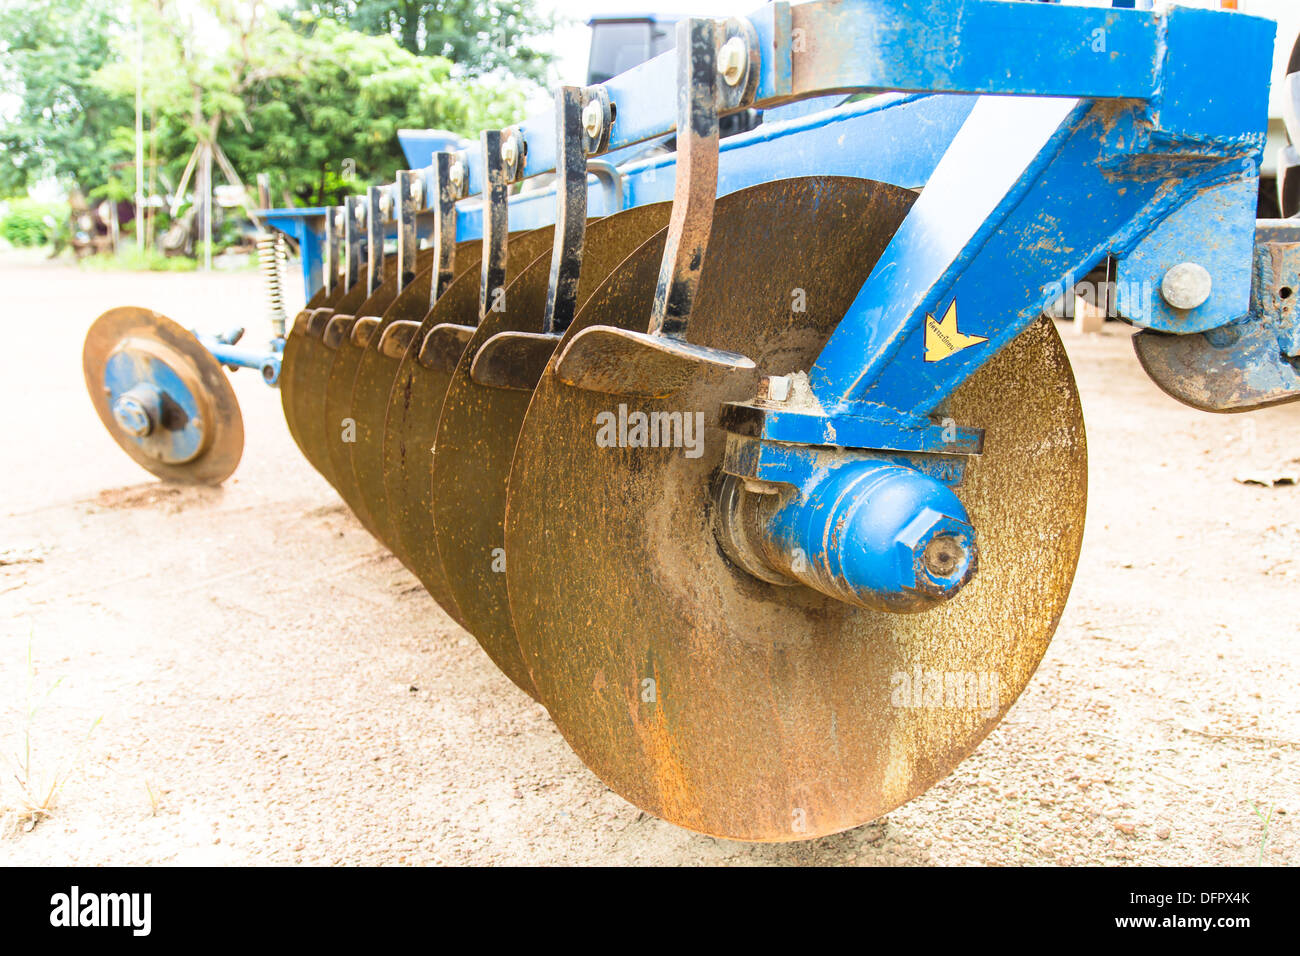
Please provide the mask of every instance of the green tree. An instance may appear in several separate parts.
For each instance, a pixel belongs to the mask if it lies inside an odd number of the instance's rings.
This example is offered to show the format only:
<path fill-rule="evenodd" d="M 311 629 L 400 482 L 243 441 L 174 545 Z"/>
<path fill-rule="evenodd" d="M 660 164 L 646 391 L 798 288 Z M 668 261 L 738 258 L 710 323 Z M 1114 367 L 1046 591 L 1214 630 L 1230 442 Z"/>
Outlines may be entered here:
<path fill-rule="evenodd" d="M 460 73 L 471 77 L 493 72 L 546 85 L 553 56 L 539 48 L 536 41 L 556 28 L 552 17 L 537 12 L 533 0 L 298 0 L 299 8 L 315 16 L 328 18 L 365 33 L 390 36 L 409 52 L 420 55 L 437 55 L 451 60 Z"/>
<path fill-rule="evenodd" d="M 52 176 L 87 189 L 105 181 L 115 163 L 131 159 L 131 154 L 110 145 L 110 132 L 116 127 L 134 122 L 131 97 L 103 89 L 93 78 L 111 57 L 110 35 L 115 23 L 113 0 L 5 0 L 0 6 L 0 87 L 7 96 L 0 98 L 0 193 L 22 192 L 34 182 Z"/>
<path fill-rule="evenodd" d="M 324 20 L 312 34 L 301 38 L 295 54 L 300 70 L 291 75 L 281 75 L 260 84 L 248 103 L 245 123 L 231 124 L 220 142 L 238 169 L 270 172 L 274 189 L 286 188 L 307 205 L 334 204 L 366 182 L 391 181 L 405 162 L 396 134 L 400 128 L 441 128 L 474 136 L 482 128 L 501 126 L 517 118 L 522 107 L 523 93 L 512 83 L 469 84 L 452 76 L 451 63 L 440 57 L 414 57 L 386 36 L 366 36 Z M 358 182 L 343 179 L 345 160 Z"/>
<path fill-rule="evenodd" d="M 452 77 L 452 64 L 444 58 L 414 56 L 389 37 L 364 35 L 323 19 L 308 33 L 293 32 L 272 10 L 225 0 L 204 0 L 200 3 L 151 0 L 135 17 L 146 35 L 145 108 L 154 116 L 159 154 L 168 157 L 176 175 L 198 141 L 217 142 L 245 182 L 263 170 L 271 175 L 273 193 L 286 189 L 306 205 L 333 203 L 371 181 L 390 181 L 404 162 L 396 136 L 397 129 L 438 127 L 469 134 L 516 119 L 524 96 L 516 83 L 492 77 L 473 84 Z M 101 71 L 98 79 L 110 93 L 134 91 L 135 67 L 128 57 L 134 38 L 123 36 L 119 58 Z M 344 163 L 355 172 L 355 182 L 342 179 Z"/>

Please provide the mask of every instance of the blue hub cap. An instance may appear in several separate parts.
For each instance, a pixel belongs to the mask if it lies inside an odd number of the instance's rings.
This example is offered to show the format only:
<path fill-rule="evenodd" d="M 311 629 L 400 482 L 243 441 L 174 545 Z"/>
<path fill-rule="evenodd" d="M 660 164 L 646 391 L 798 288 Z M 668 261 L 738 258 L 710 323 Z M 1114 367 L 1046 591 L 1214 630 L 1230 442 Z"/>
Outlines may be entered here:
<path fill-rule="evenodd" d="M 121 432 L 149 456 L 170 464 L 180 464 L 194 459 L 204 448 L 205 435 L 202 410 L 193 389 L 183 379 L 176 369 L 146 346 L 127 342 L 109 357 L 104 370 L 104 383 L 115 423 Z"/>

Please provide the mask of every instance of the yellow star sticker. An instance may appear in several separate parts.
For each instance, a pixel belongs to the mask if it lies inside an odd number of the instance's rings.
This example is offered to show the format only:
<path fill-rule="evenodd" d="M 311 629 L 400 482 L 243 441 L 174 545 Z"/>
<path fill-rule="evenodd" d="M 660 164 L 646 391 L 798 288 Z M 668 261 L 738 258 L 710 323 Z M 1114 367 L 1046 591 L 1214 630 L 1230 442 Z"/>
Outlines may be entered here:
<path fill-rule="evenodd" d="M 940 323 L 932 315 L 926 314 L 924 362 L 939 362 L 967 347 L 988 341 L 986 337 L 964 334 L 958 330 L 955 298 Z"/>

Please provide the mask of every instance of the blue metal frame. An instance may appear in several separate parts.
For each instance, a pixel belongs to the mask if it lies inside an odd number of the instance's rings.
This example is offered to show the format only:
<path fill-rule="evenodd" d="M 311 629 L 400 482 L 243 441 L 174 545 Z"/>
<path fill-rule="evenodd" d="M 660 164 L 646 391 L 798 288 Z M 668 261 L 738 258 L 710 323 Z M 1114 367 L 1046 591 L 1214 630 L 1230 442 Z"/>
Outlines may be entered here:
<path fill-rule="evenodd" d="M 1242 339 L 1252 341 L 1252 323 L 1290 323 L 1278 334 L 1295 342 L 1294 318 L 1252 312 L 1256 193 L 1264 140 L 1274 24 L 1239 13 L 1173 7 L 1167 12 L 989 0 L 821 0 L 803 4 L 771 3 L 747 18 L 757 38 L 756 89 L 737 108 L 776 108 L 820 95 L 909 90 L 769 124 L 721 144 L 717 194 L 790 176 L 843 174 L 925 189 L 808 374 L 813 401 L 791 410 L 764 410 L 760 428 L 731 466 L 770 470 L 747 475 L 795 489 L 795 510 L 768 527 L 773 542 L 789 543 L 826 480 L 825 448 L 902 455 L 925 487 L 914 499 L 941 502 L 961 477 L 960 458 L 980 450 L 979 422 L 941 428 L 931 420 L 954 390 L 1106 256 L 1119 262 L 1120 309 L 1138 327 L 1187 335 L 1243 326 Z M 672 132 L 677 121 L 678 48 L 601 85 L 617 117 L 600 149 L 610 155 Z M 658 156 L 622 166 L 622 209 L 673 197 L 676 156 Z M 505 130 L 527 144 L 518 180 L 548 172 L 555 166 L 557 131 L 552 111 Z M 1194 308 L 1174 308 L 1156 293 L 1164 274 L 1180 263 L 1197 263 L 1212 275 L 1212 291 Z M 293 215 L 274 209 L 267 221 L 287 224 L 304 249 L 304 276 L 309 296 L 319 283 L 319 235 L 310 224 L 324 209 Z M 508 205 L 512 231 L 554 223 L 556 196 L 552 189 L 515 195 Z M 481 199 L 467 198 L 458 205 L 457 237 L 478 238 L 484 230 Z M 485 168 L 481 145 L 460 152 L 470 198 L 482 193 Z M 1267 374 L 1300 394 L 1300 372 L 1273 356 Z M 604 183 L 592 179 L 588 198 L 593 214 L 616 211 Z M 944 474 L 928 473 L 921 456 L 947 455 Z M 878 467 L 848 454 L 844 465 L 863 475 Z M 1260 350 L 1242 350 L 1239 361 L 1264 363 Z M 826 554 L 820 566 L 845 567 L 842 554 Z"/>
<path fill-rule="evenodd" d="M 912 94 L 889 94 L 812 114 L 800 115 L 785 121 L 765 123 L 752 131 L 723 140 L 720 149 L 719 196 L 759 183 L 816 170 L 819 174 L 866 177 L 917 190 L 925 185 L 942 155 L 975 104 L 974 98 Z M 305 298 L 309 299 L 323 286 L 324 222 L 328 206 L 297 209 L 267 209 L 256 214 L 266 222 L 300 242 Z M 632 162 L 618 168 L 623 188 L 622 210 L 672 199 L 677 155 L 668 153 Z M 555 190 L 549 188 L 511 196 L 509 217 L 512 231 L 523 231 L 553 224 L 555 217 Z M 457 204 L 457 236 L 462 239 L 482 239 L 482 205 L 473 197 Z M 589 208 L 594 216 L 613 214 L 608 187 L 593 175 L 589 183 Z M 418 223 L 421 240 L 432 236 L 432 221 L 425 217 Z M 861 143 L 872 142 L 873 150 L 864 156 Z M 385 238 L 397 235 L 391 223 Z M 432 184 L 431 173 L 426 170 L 426 187 Z"/>
<path fill-rule="evenodd" d="M 1121 306 L 1131 321 L 1157 329 L 1202 332 L 1248 313 L 1254 221 L 1251 202 L 1263 142 L 1272 23 L 1238 14 L 1175 8 L 1162 18 L 1146 11 L 976 0 L 861 0 L 768 6 L 751 17 L 764 52 L 755 101 L 781 100 L 832 87 L 1023 95 L 974 97 L 890 95 L 771 125 L 725 141 L 720 151 L 719 195 L 770 179 L 809 173 L 861 176 L 926 190 L 812 371 L 814 393 L 831 413 L 801 428 L 787 415 L 772 439 L 805 441 L 864 431 L 857 420 L 916 428 L 963 380 L 1027 325 L 1060 290 L 1107 254 L 1119 258 Z M 619 119 L 608 149 L 624 148 L 672 129 L 674 50 L 606 83 Z M 1130 293 L 1154 288 L 1164 270 L 1179 261 L 1199 261 L 1213 271 L 1216 294 L 1192 316 L 1176 315 L 1155 296 Z M 676 156 L 660 156 L 622 168 L 624 208 L 671 198 Z M 266 213 L 272 225 L 287 223 L 302 245 L 308 296 L 319 286 L 319 234 L 312 226 L 323 210 Z M 528 144 L 523 176 L 549 171 L 554 163 L 555 125 L 550 112 L 518 126 Z M 531 229 L 554 221 L 554 192 L 547 190 L 511 197 L 511 230 Z M 458 208 L 458 237 L 475 238 L 482 234 L 481 202 L 467 198 Z M 816 31 L 816 70 L 801 69 L 798 30 Z M 967 345 L 937 359 L 926 339 L 944 341 L 946 320 Z M 482 156 L 472 149 L 466 157 L 471 194 L 482 188 Z M 613 211 L 601 182 L 591 180 L 590 209 Z M 908 41 L 918 37 L 941 37 L 933 47 Z"/>

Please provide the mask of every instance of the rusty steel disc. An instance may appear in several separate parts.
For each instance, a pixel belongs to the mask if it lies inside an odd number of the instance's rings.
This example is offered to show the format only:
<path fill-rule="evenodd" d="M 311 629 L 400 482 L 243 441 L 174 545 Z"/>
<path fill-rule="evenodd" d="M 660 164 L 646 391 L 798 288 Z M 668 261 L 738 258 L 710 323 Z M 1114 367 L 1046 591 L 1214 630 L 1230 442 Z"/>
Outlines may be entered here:
<path fill-rule="evenodd" d="M 330 437 L 326 429 L 325 401 L 328 378 L 336 351 L 327 347 L 320 335 L 320 330 L 313 321 L 310 331 L 303 339 L 298 360 L 300 367 L 297 381 L 293 389 L 294 409 L 293 415 L 301 441 L 300 446 L 308 460 L 327 481 L 334 483 L 328 452 Z M 360 282 L 351 289 L 341 294 L 330 307 L 331 314 L 353 315 L 368 297 L 364 282 Z"/>
<path fill-rule="evenodd" d="M 244 439 L 242 417 L 234 391 L 223 368 L 193 334 L 164 315 L 141 307 L 114 307 L 100 316 L 88 331 L 83 348 L 83 372 L 88 393 L 102 423 L 122 449 L 137 463 L 159 478 L 176 483 L 217 485 L 231 475 L 241 459 Z M 139 384 L 151 390 L 146 398 L 150 408 L 138 433 L 129 433 L 114 414 L 114 402 Z"/>
<path fill-rule="evenodd" d="M 354 385 L 365 347 L 358 343 L 355 334 L 348 334 L 333 349 L 333 359 L 325 383 L 324 412 L 330 473 L 336 490 L 361 523 L 378 538 L 377 528 L 362 501 L 351 463 L 351 450 L 363 428 L 382 429 L 384 410 L 369 409 L 370 415 L 360 414 L 353 404 Z M 384 279 L 379 286 L 355 311 L 357 322 L 382 318 L 398 296 L 397 256 L 388 256 L 385 261 Z M 417 273 L 426 271 L 433 262 L 433 251 L 421 250 L 417 255 Z M 425 310 L 428 311 L 428 291 L 426 287 Z"/>
<path fill-rule="evenodd" d="M 505 579 L 503 528 L 506 490 L 517 436 L 532 392 L 482 386 L 471 379 L 470 368 L 477 351 L 488 338 L 504 331 L 543 333 L 551 260 L 543 253 L 505 291 L 505 312 L 489 313 L 473 335 L 448 388 L 438 428 L 432 467 L 432 500 L 438 550 L 448 583 L 467 628 L 500 669 L 517 685 L 532 694 L 531 682 L 519 652 L 509 609 Z M 579 307 L 618 264 L 667 224 L 672 204 L 664 203 L 632 209 L 587 224 L 578 295 Z"/>
<path fill-rule="evenodd" d="M 1086 450 L 1079 403 L 1068 361 L 1052 324 L 1038 323 L 996 356 L 952 397 L 950 413 L 959 423 L 986 428 L 985 453 L 970 462 L 960 495 L 971 514 L 980 546 L 980 573 L 954 600 L 919 614 L 862 610 L 803 587 L 764 583 L 729 562 L 715 536 L 714 504 L 725 440 L 717 424 L 720 402 L 751 399 L 761 376 L 807 370 L 911 205 L 912 194 L 888 185 L 840 178 L 809 178 L 759 185 L 719 200 L 688 337 L 696 344 L 745 352 L 757 370 L 699 374 L 679 393 L 664 399 L 629 398 L 575 389 L 557 381 L 553 362 L 536 390 L 522 428 L 510 479 L 506 520 L 507 586 L 522 655 L 541 700 L 581 759 L 611 788 L 641 808 L 686 828 L 722 837 L 763 842 L 807 839 L 857 826 L 898 806 L 949 773 L 990 732 L 1025 686 L 1045 651 L 1064 606 L 1078 556 L 1084 517 Z M 651 250 L 631 256 L 592 298 L 567 335 L 594 324 L 644 329 L 654 293 L 659 257 Z M 610 419 L 655 411 L 701 418 L 703 445 L 682 432 L 679 447 L 610 447 Z M 807 312 L 791 312 L 792 292 L 804 289 Z"/>
<path fill-rule="evenodd" d="M 421 343 L 431 328 L 444 323 L 473 326 L 477 323 L 480 287 L 479 269 L 467 268 L 449 286 L 427 314 L 399 366 L 388 401 L 383 442 L 383 468 L 386 506 L 395 535 L 395 550 L 435 600 L 458 624 L 464 624 L 449 588 L 437 550 L 431 503 L 430 458 L 451 370 L 427 367 L 418 360 Z M 509 236 L 506 279 L 510 279 L 551 246 L 552 227 Z"/>
<path fill-rule="evenodd" d="M 286 332 L 284 348 L 281 355 L 281 371 L 279 386 L 282 407 L 289 433 L 301 451 L 303 447 L 298 431 L 298 426 L 293 413 L 295 392 L 302 367 L 301 357 L 302 343 L 307 331 L 310 315 L 315 309 L 323 307 L 330 297 L 323 286 L 309 300 L 293 320 Z"/>
<path fill-rule="evenodd" d="M 376 535 L 404 564 L 408 563 L 387 507 L 383 470 L 383 442 L 389 396 L 400 367 L 400 360 L 385 355 L 377 349 L 384 333 L 394 321 L 421 322 L 430 310 L 430 298 L 433 270 L 429 268 L 418 273 L 414 281 L 399 293 L 383 315 L 382 320 L 369 340 L 360 359 L 353 385 L 352 416 L 355 421 L 355 441 L 349 445 L 351 474 L 358 498 L 354 509 L 366 515 L 366 520 Z M 454 276 L 479 266 L 481 241 L 473 240 L 458 244 L 454 266 Z"/>

